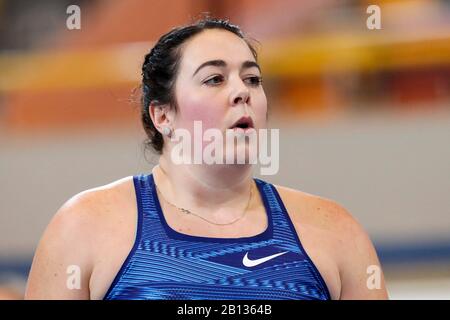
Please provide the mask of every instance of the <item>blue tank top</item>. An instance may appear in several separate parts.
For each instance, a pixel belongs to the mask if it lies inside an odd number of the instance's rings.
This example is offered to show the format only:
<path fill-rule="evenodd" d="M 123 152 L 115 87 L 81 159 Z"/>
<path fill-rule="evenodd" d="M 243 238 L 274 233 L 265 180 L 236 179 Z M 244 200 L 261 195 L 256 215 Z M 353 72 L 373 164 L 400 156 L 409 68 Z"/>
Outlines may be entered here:
<path fill-rule="evenodd" d="M 176 300 L 265 300 L 308 299 L 321 300 L 330 299 L 329 291 L 322 277 L 303 247 L 276 188 L 270 183 L 254 178 L 265 207 L 268 220 L 268 226 L 265 231 L 254 236 L 237 238 L 210 238 L 183 234 L 173 229 L 167 224 L 159 202 L 152 174 L 143 174 L 133 177 L 138 209 L 138 218 L 135 243 L 103 299 L 110 300 L 142 299 L 147 300 L 159 299 Z"/>

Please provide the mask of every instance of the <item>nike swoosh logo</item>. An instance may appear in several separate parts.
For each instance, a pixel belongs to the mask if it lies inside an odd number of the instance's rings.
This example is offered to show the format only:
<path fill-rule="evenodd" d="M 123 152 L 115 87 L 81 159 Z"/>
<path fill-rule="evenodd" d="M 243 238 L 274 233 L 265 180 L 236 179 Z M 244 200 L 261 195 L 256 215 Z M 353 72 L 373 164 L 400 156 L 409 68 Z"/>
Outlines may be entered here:
<path fill-rule="evenodd" d="M 286 251 L 287 252 L 283 252 L 279 253 L 269 256 L 254 260 L 250 260 L 248 257 L 248 252 L 247 252 L 242 261 L 244 266 L 249 267 L 253 267 L 268 261 L 284 254 L 288 252 Z"/>

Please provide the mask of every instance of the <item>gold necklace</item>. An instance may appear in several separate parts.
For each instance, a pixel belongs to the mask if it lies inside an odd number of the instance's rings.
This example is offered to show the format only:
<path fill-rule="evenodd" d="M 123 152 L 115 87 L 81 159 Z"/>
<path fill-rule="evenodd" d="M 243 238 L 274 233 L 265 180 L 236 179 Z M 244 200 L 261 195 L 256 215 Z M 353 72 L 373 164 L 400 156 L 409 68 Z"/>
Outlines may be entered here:
<path fill-rule="evenodd" d="M 251 185 L 250 192 L 250 196 L 243 214 L 241 216 L 234 220 L 228 223 L 217 223 L 209 220 L 187 209 L 180 207 L 179 207 L 172 203 L 167 200 L 162 194 L 155 182 L 156 189 L 163 199 L 166 202 L 170 205 L 174 207 L 179 211 L 186 214 L 190 214 L 194 215 L 211 224 L 223 226 L 226 225 L 230 225 L 235 223 L 243 218 L 246 214 L 251 201 L 252 195 L 252 187 Z"/>

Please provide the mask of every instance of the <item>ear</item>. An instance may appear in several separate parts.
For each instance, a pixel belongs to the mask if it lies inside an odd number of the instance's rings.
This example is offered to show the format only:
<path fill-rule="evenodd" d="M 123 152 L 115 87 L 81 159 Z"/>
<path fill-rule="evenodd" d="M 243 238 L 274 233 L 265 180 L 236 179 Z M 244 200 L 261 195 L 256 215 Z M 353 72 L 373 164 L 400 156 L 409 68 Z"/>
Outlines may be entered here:
<path fill-rule="evenodd" d="M 154 124 L 156 129 L 162 134 L 162 128 L 167 126 L 171 128 L 173 128 L 173 110 L 171 109 L 169 104 L 165 104 L 161 105 L 155 104 L 155 102 L 151 102 L 149 106 L 149 114 Z"/>

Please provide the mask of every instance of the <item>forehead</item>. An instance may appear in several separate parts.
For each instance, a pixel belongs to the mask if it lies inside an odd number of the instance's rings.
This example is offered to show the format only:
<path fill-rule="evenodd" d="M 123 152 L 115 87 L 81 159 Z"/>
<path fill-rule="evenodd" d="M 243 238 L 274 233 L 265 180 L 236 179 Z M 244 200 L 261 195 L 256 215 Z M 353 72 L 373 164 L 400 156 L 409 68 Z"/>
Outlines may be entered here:
<path fill-rule="evenodd" d="M 245 60 L 255 61 L 254 57 L 249 47 L 245 41 L 231 32 L 225 30 L 215 29 L 209 29 L 211 30 L 206 30 L 195 36 L 185 43 L 182 49 L 182 53 L 180 69 L 190 70 L 194 70 L 201 64 L 206 61 L 213 60 L 223 60 L 232 66 L 237 66 Z"/>

